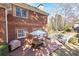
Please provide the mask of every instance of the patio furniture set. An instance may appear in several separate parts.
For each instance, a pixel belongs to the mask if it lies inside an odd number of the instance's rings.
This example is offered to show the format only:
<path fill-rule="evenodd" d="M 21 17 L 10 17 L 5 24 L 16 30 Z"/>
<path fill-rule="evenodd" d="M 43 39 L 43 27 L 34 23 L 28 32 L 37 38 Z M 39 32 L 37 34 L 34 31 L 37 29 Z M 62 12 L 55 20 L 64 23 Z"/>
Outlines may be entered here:
<path fill-rule="evenodd" d="M 59 46 L 56 42 L 52 41 L 51 41 L 50 37 L 49 39 L 47 34 L 43 32 L 42 34 L 41 31 L 36 31 L 36 33 L 32 32 L 29 36 L 28 34 L 28 37 L 25 39 L 24 44 L 22 47 L 23 54 L 24 56 L 29 52 L 27 51 L 31 49 L 33 53 L 34 52 L 35 52 L 34 56 L 49 56 L 49 54 L 59 48 Z M 40 32 L 39 36 L 38 33 L 38 32 Z M 37 35 L 36 36 L 36 34 L 37 34 Z"/>

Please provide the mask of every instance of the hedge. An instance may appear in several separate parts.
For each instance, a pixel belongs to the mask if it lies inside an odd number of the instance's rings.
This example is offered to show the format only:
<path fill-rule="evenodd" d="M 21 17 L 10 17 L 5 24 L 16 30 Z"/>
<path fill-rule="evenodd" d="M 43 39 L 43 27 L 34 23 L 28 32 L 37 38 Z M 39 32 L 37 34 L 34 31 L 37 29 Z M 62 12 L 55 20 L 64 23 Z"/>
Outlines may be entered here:
<path fill-rule="evenodd" d="M 9 53 L 8 44 L 3 43 L 3 44 L 0 45 L 0 56 L 7 56 Z"/>
<path fill-rule="evenodd" d="M 76 44 L 77 42 L 77 38 L 74 36 L 69 39 L 69 43 Z"/>

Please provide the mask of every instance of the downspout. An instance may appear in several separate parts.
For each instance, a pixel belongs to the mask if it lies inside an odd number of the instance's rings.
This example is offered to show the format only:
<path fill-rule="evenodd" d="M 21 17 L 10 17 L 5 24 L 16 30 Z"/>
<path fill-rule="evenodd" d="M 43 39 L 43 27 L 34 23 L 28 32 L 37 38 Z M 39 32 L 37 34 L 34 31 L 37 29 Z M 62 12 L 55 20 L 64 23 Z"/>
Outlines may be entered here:
<path fill-rule="evenodd" d="M 5 8 L 5 15 L 6 27 L 6 41 L 8 44 L 8 25 L 7 14 L 7 8 Z"/>

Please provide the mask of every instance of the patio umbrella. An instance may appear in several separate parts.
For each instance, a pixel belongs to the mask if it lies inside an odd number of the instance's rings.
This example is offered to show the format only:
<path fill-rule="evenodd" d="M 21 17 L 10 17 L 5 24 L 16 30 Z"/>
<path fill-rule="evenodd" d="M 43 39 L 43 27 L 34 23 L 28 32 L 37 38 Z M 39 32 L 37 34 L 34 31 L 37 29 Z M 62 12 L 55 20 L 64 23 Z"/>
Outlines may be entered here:
<path fill-rule="evenodd" d="M 46 34 L 46 32 L 42 30 L 38 30 L 34 31 L 30 33 L 31 35 L 42 36 Z"/>

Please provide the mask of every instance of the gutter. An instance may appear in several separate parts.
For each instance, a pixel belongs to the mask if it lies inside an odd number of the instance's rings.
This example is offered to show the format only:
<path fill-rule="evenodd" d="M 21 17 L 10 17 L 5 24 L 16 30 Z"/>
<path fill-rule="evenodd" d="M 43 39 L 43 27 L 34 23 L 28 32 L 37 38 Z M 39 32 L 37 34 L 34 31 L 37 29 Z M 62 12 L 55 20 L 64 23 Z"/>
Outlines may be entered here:
<path fill-rule="evenodd" d="M 7 8 L 5 8 L 5 15 L 6 27 L 6 41 L 8 44 L 8 26 L 7 15 Z"/>

